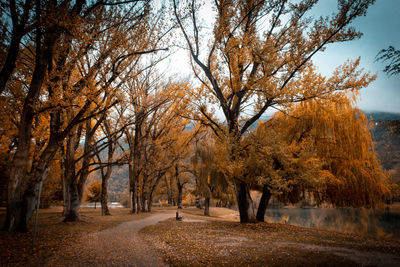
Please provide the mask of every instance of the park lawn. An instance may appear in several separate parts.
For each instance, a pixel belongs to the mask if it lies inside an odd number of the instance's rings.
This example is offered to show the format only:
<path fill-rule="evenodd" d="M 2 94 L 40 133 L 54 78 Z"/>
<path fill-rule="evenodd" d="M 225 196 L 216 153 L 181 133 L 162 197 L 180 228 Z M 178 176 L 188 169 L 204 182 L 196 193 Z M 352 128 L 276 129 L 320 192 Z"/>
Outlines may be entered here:
<path fill-rule="evenodd" d="M 77 222 L 63 222 L 62 209 L 41 209 L 39 213 L 37 236 L 34 249 L 32 246 L 33 230 L 34 216 L 31 220 L 28 233 L 9 233 L 4 231 L 0 231 L 0 266 L 6 266 L 10 263 L 17 265 L 33 265 L 38 266 L 47 258 L 56 253 L 64 253 L 61 251 L 68 249 L 82 234 L 100 231 L 109 228 L 114 227 L 121 223 L 132 220 L 143 218 L 150 214 L 139 214 L 131 215 L 129 209 L 110 209 L 112 216 L 101 216 L 101 209 L 80 209 L 81 221 Z M 3 226 L 5 219 L 5 209 L 0 209 L 0 225 Z"/>
<path fill-rule="evenodd" d="M 254 224 L 240 224 L 235 213 L 229 210 L 220 208 L 211 208 L 211 217 L 202 216 L 202 211 L 194 208 L 188 208 L 180 212 L 184 217 L 184 221 L 168 220 L 155 225 L 148 226 L 140 231 L 141 235 L 163 253 L 167 263 L 173 266 L 354 266 L 367 265 L 390 266 L 395 262 L 400 262 L 400 240 L 388 239 L 378 239 L 354 235 L 279 224 L 258 223 Z"/>

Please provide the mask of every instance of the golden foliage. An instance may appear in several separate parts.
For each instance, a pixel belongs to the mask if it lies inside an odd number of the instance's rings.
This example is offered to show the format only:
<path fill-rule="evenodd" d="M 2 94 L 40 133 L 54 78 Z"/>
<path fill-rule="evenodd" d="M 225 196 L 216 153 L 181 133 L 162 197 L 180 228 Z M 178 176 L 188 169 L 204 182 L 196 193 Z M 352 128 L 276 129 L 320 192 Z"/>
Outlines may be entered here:
<path fill-rule="evenodd" d="M 321 98 L 302 102 L 292 107 L 287 116 L 283 114 L 276 115 L 271 121 L 280 131 L 280 136 L 291 146 L 305 146 L 315 151 L 315 156 L 321 166 L 319 184 L 316 191 L 321 201 L 326 201 L 339 206 L 359 206 L 374 207 L 383 201 L 390 194 L 389 183 L 375 154 L 370 132 L 368 126 L 368 121 L 363 113 L 358 109 L 354 107 L 356 95 L 352 94 L 339 93 L 334 95 L 329 99 Z"/>

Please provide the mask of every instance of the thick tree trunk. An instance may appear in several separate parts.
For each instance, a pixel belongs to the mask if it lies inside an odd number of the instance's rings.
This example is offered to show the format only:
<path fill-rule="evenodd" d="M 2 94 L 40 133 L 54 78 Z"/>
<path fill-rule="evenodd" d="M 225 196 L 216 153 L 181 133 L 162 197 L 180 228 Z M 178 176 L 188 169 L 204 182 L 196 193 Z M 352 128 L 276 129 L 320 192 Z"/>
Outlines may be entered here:
<path fill-rule="evenodd" d="M 111 215 L 108 206 L 108 193 L 107 189 L 108 185 L 108 181 L 110 177 L 111 176 L 107 177 L 103 177 L 102 182 L 101 201 L 101 208 L 102 212 L 101 212 L 103 216 L 107 215 Z M 107 176 L 107 173 L 106 174 Z"/>
<path fill-rule="evenodd" d="M 129 173 L 130 191 L 130 195 L 131 209 L 131 213 L 133 214 L 137 213 L 138 209 L 137 201 L 136 188 L 136 180 L 134 176 L 134 170 L 133 163 L 131 160 L 129 163 Z"/>
<path fill-rule="evenodd" d="M 139 196 L 139 186 L 138 182 L 139 174 L 138 166 L 139 162 L 139 158 L 138 152 L 134 151 L 131 150 L 130 155 L 131 161 L 130 159 L 129 166 L 129 179 L 130 183 L 131 199 L 131 212 L 132 214 L 139 213 L 141 209 L 141 204 Z"/>
<path fill-rule="evenodd" d="M 64 221 L 65 222 L 75 221 L 79 221 L 80 217 L 79 214 L 79 209 L 81 202 L 81 200 L 79 196 L 78 185 L 73 181 L 69 183 L 69 198 L 68 209 L 65 216 Z"/>
<path fill-rule="evenodd" d="M 69 208 L 69 193 L 68 188 L 69 190 L 67 179 L 66 180 L 64 173 L 62 178 L 63 192 L 63 216 L 66 216 L 67 212 Z"/>
<path fill-rule="evenodd" d="M 265 214 L 266 210 L 268 206 L 269 201 L 271 197 L 271 193 L 267 185 L 264 185 L 262 195 L 258 208 L 256 217 L 257 221 L 262 222 L 264 222 Z"/>
<path fill-rule="evenodd" d="M 210 197 L 205 197 L 204 210 L 204 215 L 206 216 L 210 216 L 209 208 L 210 206 Z"/>
<path fill-rule="evenodd" d="M 111 215 L 111 214 L 108 207 L 108 182 L 111 176 L 112 170 L 112 166 L 111 164 L 113 151 L 112 153 L 110 153 L 110 149 L 109 147 L 108 165 L 106 171 L 105 175 L 102 169 L 101 171 L 102 175 L 101 194 L 101 214 L 104 216 Z"/>
<path fill-rule="evenodd" d="M 240 222 L 243 223 L 254 223 L 256 222 L 256 218 L 254 212 L 253 202 L 250 195 L 250 192 L 249 188 L 245 182 L 239 180 L 235 180 L 235 186 L 237 202 L 238 207 L 240 216 Z"/>
<path fill-rule="evenodd" d="M 147 188 L 148 178 L 147 176 L 143 176 L 142 179 L 143 180 L 141 188 L 141 212 L 147 212 L 148 202 L 148 195 Z"/>
<path fill-rule="evenodd" d="M 152 191 L 149 195 L 147 206 L 148 213 L 149 212 L 153 211 L 152 210 L 153 195 Z"/>
<path fill-rule="evenodd" d="M 177 202 L 178 209 L 182 209 L 183 208 L 182 205 L 182 199 L 183 185 L 181 183 L 177 182 L 178 193 Z"/>
<path fill-rule="evenodd" d="M 28 93 L 25 99 L 20 122 L 18 128 L 18 146 L 12 162 L 8 186 L 8 191 L 7 214 L 4 229 L 11 232 L 16 231 L 26 231 L 26 229 L 19 229 L 18 225 L 25 225 L 21 220 L 21 206 L 23 201 L 21 191 L 21 187 L 23 178 L 27 173 L 27 167 L 31 142 L 32 124 L 34 116 L 36 104 L 45 75 L 47 65 L 47 61 L 39 47 L 39 53 L 36 57 L 36 64 Z"/>
<path fill-rule="evenodd" d="M 15 230 L 23 232 L 26 232 L 28 223 L 33 215 L 35 207 L 37 204 L 37 200 L 40 182 L 45 180 L 47 176 L 49 169 L 49 165 L 51 161 L 54 157 L 57 151 L 60 144 L 59 140 L 55 138 L 51 134 L 49 142 L 47 146 L 40 156 L 39 160 L 33 163 L 31 171 L 28 175 L 29 179 L 25 188 L 22 198 L 16 211 L 20 213 L 18 216 L 19 219 L 16 225 Z"/>
<path fill-rule="evenodd" d="M 77 179 L 75 165 L 75 151 L 77 147 L 78 142 L 77 137 L 75 133 L 71 133 L 68 138 L 66 147 L 64 165 L 64 177 L 67 188 L 66 187 L 67 196 L 66 205 L 66 209 L 64 213 L 65 218 L 64 219 L 65 222 L 70 221 L 79 221 L 79 208 L 81 200 L 79 196 Z"/>
<path fill-rule="evenodd" d="M 92 157 L 91 153 L 92 149 L 92 144 L 91 144 L 94 133 L 99 124 L 99 121 L 94 128 L 91 127 L 91 121 L 89 118 L 86 122 L 85 135 L 84 152 L 83 150 L 84 155 L 80 172 L 80 176 L 76 175 L 75 158 L 75 153 L 79 145 L 80 135 L 79 131 L 71 133 L 67 142 L 67 147 L 65 163 L 65 175 L 68 184 L 69 200 L 68 209 L 64 221 L 79 221 L 79 208 L 81 204 L 82 200 L 83 193 L 83 189 L 89 174 L 89 164 Z"/>
<path fill-rule="evenodd" d="M 31 178 L 24 192 L 23 197 L 21 213 L 20 217 L 21 219 L 18 226 L 19 231 L 26 232 L 28 224 L 33 215 L 37 202 L 40 184 L 42 180 L 42 182 L 46 179 L 49 169 L 49 163 L 56 153 L 57 147 L 53 144 L 54 145 L 49 144 L 48 146 L 42 154 L 39 160 L 33 167 L 33 173 L 30 174 Z"/>
<path fill-rule="evenodd" d="M 21 186 L 22 180 L 26 172 L 26 167 L 28 156 L 28 148 L 22 150 L 22 147 L 18 147 L 15 155 L 13 161 L 10 173 L 8 184 L 8 191 L 7 212 L 5 224 L 4 229 L 11 232 L 18 231 L 17 227 L 21 222 L 21 210 L 22 206 L 21 191 Z"/>
<path fill-rule="evenodd" d="M 141 212 L 147 212 L 147 200 L 146 195 L 144 192 L 141 197 Z"/>

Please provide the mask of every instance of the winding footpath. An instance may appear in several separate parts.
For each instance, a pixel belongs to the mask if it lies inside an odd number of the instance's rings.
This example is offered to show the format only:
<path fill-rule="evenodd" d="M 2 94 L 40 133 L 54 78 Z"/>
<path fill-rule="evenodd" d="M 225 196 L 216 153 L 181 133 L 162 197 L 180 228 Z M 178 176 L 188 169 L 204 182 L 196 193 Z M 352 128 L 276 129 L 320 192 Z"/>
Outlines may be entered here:
<path fill-rule="evenodd" d="M 148 267 L 153 266 L 166 266 L 160 254 L 155 250 L 148 246 L 147 242 L 141 239 L 138 233 L 140 229 L 175 216 L 175 211 L 168 211 L 154 214 L 148 217 L 123 223 L 115 227 L 98 232 L 83 235 L 78 242 L 63 253 L 60 253 L 48 259 L 45 266 L 144 266 Z"/>

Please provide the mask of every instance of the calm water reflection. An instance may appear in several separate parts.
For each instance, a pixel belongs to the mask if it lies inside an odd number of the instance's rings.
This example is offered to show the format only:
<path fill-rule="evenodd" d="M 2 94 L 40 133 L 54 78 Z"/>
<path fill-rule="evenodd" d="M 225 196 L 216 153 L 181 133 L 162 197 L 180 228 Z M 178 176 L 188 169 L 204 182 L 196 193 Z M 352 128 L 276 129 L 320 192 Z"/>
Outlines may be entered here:
<path fill-rule="evenodd" d="M 275 209 L 267 209 L 266 214 L 266 221 L 270 223 L 280 223 L 312 228 L 364 235 L 368 235 L 376 237 L 387 237 L 400 238 L 400 214 L 387 212 L 380 210 L 375 210 L 347 208 L 277 208 Z"/>

